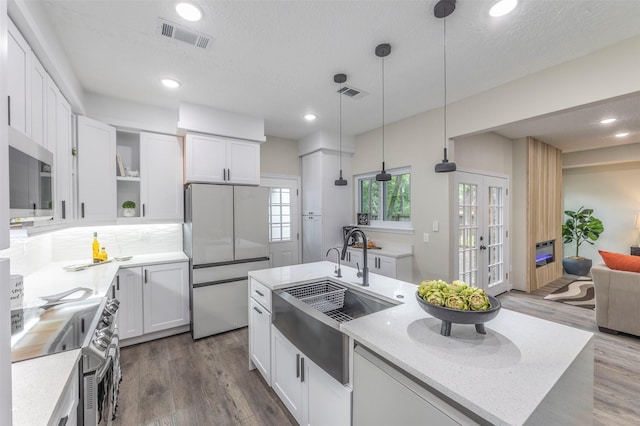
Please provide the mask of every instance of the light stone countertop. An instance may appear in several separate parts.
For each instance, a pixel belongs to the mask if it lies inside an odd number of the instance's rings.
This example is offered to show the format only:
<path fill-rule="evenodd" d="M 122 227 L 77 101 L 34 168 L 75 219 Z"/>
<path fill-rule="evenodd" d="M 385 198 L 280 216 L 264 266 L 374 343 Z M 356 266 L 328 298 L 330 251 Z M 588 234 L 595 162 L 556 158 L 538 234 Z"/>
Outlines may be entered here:
<path fill-rule="evenodd" d="M 496 318 L 486 323 L 486 335 L 477 334 L 473 326 L 453 324 L 450 337 L 440 336 L 441 321 L 423 311 L 415 299 L 416 285 L 370 273 L 370 287 L 359 287 L 352 282 L 360 282 L 353 268 L 343 267 L 343 279 L 334 278 L 334 263 L 320 262 L 251 272 L 251 276 L 273 290 L 301 282 L 310 282 L 328 277 L 339 282 L 402 304 L 339 325 L 342 331 L 419 380 L 494 424 L 522 424 L 526 421 L 580 353 L 593 339 L 592 333 L 514 312 L 503 308 Z"/>
<path fill-rule="evenodd" d="M 81 351 L 76 349 L 55 354 L 18 362 L 12 364 L 13 426 L 42 425 L 48 424 L 70 374 L 77 365 Z M 119 269 L 139 266 L 188 261 L 188 257 L 182 252 L 168 252 L 148 255 L 134 255 L 131 260 L 120 262 L 111 262 L 91 267 L 81 271 L 68 272 L 62 268 L 68 265 L 90 263 L 91 259 L 82 259 L 78 261 L 54 262 L 24 277 L 24 306 L 28 307 L 44 305 L 44 301 L 39 296 L 59 293 L 78 287 L 85 287 L 92 290 L 89 298 L 104 298 Z"/>

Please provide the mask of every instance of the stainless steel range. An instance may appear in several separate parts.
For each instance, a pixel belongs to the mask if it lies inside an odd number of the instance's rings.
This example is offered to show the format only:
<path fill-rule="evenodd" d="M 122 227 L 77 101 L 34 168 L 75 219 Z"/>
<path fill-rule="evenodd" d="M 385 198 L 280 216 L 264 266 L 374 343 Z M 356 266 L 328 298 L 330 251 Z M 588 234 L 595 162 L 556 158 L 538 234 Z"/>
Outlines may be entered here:
<path fill-rule="evenodd" d="M 78 424 L 91 425 L 106 424 L 115 412 L 118 385 L 120 376 L 117 317 L 119 302 L 116 298 L 90 298 L 82 300 L 66 301 L 62 299 L 51 301 L 41 306 L 11 310 L 11 337 L 12 363 L 75 349 L 81 349 L 80 371 L 82 383 L 80 387 L 78 415 Z"/>

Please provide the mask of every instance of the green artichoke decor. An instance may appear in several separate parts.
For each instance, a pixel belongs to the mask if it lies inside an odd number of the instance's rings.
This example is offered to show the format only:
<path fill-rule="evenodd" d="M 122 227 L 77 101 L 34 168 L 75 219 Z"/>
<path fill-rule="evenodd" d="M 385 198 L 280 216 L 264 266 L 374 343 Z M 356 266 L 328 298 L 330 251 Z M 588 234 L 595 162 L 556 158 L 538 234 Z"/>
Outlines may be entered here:
<path fill-rule="evenodd" d="M 491 309 L 491 304 L 487 295 L 482 289 L 470 286 L 462 281 L 454 281 L 450 284 L 440 280 L 428 280 L 422 282 L 418 287 L 418 294 L 426 301 L 434 305 L 446 307 L 452 309 L 467 311 L 485 311 Z"/>

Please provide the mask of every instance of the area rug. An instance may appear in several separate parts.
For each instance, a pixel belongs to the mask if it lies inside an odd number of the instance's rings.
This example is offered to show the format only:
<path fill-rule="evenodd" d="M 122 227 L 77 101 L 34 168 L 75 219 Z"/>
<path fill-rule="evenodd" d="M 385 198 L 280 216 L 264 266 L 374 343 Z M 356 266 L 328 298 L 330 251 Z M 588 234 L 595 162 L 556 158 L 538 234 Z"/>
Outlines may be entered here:
<path fill-rule="evenodd" d="M 567 284 L 544 297 L 544 299 L 572 305 L 583 308 L 594 310 L 595 308 L 594 286 L 592 279 L 577 279 Z"/>

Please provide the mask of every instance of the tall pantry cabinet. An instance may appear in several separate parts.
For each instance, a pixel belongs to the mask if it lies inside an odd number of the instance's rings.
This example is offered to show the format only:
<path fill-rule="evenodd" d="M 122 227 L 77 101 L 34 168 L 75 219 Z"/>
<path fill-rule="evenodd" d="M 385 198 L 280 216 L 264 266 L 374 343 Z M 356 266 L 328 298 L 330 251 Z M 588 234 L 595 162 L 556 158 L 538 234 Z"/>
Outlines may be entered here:
<path fill-rule="evenodd" d="M 342 165 L 343 175 L 348 182 L 348 186 L 335 186 L 334 182 L 340 175 L 340 156 L 338 152 L 327 150 L 319 150 L 303 156 L 302 161 L 302 240 L 303 262 L 306 263 L 324 260 L 329 249 L 343 242 L 342 227 L 351 223 L 351 200 L 352 188 L 350 162 L 348 155 L 343 153 Z"/>

